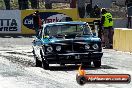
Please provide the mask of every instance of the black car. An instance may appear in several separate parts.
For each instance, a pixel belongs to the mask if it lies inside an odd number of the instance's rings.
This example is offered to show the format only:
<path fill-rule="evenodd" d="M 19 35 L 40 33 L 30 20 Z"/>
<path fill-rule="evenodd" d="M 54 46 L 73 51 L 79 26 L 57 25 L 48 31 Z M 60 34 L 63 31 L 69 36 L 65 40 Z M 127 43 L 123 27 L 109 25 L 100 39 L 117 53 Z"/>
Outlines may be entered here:
<path fill-rule="evenodd" d="M 49 68 L 49 64 L 59 64 L 63 65 L 68 64 L 78 64 L 91 65 L 91 63 L 92 61 L 95 67 L 100 67 L 101 65 L 101 58 L 103 54 L 102 51 L 101 43 L 101 39 L 96 36 L 93 35 L 89 26 L 88 23 L 84 22 L 77 22 L 71 21 L 73 22 L 62 22 L 48 23 L 43 25 L 43 29 L 40 31 L 39 35 L 40 36 L 33 40 L 33 53 L 36 60 L 36 66 L 43 67 L 44 69 L 48 69 Z"/>

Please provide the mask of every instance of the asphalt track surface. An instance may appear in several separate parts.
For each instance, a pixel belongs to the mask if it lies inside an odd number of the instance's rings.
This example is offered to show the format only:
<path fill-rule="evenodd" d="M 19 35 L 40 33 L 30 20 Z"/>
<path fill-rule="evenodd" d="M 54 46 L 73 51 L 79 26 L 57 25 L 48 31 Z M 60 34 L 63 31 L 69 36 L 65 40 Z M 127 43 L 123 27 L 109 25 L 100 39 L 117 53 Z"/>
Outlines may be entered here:
<path fill-rule="evenodd" d="M 34 37 L 35 36 L 1 36 L 0 39 L 0 88 L 132 88 L 132 83 L 130 82 L 129 84 L 125 83 L 111 84 L 113 83 L 96 83 L 88 84 L 88 83 L 82 86 L 78 85 L 76 81 L 76 75 L 78 72 L 78 65 L 69 65 L 63 66 L 55 65 L 51 65 L 49 70 L 44 70 L 43 68 L 35 67 L 35 61 L 32 52 L 32 41 Z M 94 68 L 93 65 L 84 68 L 88 74 L 128 74 L 132 75 L 132 54 L 130 53 L 126 53 L 109 49 L 105 49 L 103 50 L 104 54 L 102 60 L 102 64 L 101 68 Z"/>

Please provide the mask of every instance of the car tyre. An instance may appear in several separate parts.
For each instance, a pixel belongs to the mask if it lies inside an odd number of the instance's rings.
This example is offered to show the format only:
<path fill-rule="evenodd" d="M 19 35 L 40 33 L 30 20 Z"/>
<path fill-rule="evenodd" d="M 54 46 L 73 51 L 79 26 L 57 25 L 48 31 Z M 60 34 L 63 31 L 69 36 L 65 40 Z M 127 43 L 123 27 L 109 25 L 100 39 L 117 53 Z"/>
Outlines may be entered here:
<path fill-rule="evenodd" d="M 49 65 L 43 58 L 42 63 L 42 67 L 46 70 L 50 69 L 49 68 Z"/>
<path fill-rule="evenodd" d="M 93 61 L 94 66 L 96 67 L 100 67 L 101 65 L 101 60 L 99 61 Z"/>
<path fill-rule="evenodd" d="M 44 56 L 43 53 L 42 49 L 40 49 L 40 53 L 42 60 Z"/>
<path fill-rule="evenodd" d="M 33 52 L 32 50 L 35 60 L 35 66 L 38 67 L 42 67 L 42 62 L 37 58 L 39 57 L 36 57 L 34 48 L 33 47 Z"/>
<path fill-rule="evenodd" d="M 35 57 L 36 59 L 36 67 L 42 67 L 42 62 L 37 58 L 39 57 Z"/>

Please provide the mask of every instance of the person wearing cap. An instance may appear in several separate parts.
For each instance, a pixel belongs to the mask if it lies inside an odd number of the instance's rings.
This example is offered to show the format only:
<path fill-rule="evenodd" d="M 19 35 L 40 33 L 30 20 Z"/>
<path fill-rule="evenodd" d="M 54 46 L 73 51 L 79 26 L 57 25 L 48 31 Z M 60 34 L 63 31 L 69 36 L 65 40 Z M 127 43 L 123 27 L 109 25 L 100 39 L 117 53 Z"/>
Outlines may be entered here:
<path fill-rule="evenodd" d="M 106 9 L 102 9 L 101 14 L 102 12 L 101 23 L 102 27 L 103 25 L 103 30 L 104 40 L 104 44 L 105 48 L 112 48 L 113 46 L 113 23 L 112 14 L 106 11 Z"/>
<path fill-rule="evenodd" d="M 34 29 L 36 33 L 36 37 L 39 37 L 39 32 L 41 28 L 42 23 L 39 13 L 38 9 L 37 11 L 34 12 L 33 17 L 33 29 Z"/>

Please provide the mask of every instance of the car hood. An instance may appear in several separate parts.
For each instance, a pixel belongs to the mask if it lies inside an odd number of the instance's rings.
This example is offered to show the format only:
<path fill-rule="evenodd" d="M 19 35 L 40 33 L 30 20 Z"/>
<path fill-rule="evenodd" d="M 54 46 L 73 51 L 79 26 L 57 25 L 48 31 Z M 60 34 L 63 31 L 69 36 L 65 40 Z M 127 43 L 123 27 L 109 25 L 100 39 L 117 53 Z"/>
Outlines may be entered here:
<path fill-rule="evenodd" d="M 74 42 L 79 43 L 86 43 L 97 42 L 101 42 L 100 38 L 91 36 L 82 36 L 84 37 L 79 37 L 67 39 L 63 38 L 58 38 L 54 37 L 50 38 L 46 38 L 42 39 L 43 44 L 52 44 L 50 43 L 57 44 L 62 44 Z"/>

